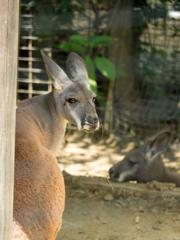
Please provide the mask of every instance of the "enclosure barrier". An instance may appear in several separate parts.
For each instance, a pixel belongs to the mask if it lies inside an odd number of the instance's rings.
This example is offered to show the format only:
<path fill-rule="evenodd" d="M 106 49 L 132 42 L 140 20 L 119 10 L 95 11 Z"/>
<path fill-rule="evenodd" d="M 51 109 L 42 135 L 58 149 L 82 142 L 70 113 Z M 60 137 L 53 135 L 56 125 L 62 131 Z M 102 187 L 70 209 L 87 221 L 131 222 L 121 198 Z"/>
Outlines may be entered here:
<path fill-rule="evenodd" d="M 0 34 L 0 81 L 1 85 L 0 90 L 0 240 L 8 240 L 12 239 L 12 229 L 13 207 L 13 198 L 14 176 L 14 160 L 15 138 L 15 118 L 16 102 L 17 78 L 18 46 L 19 24 L 19 0 L 1 0 L 0 5 L 0 23 L 1 27 Z"/>

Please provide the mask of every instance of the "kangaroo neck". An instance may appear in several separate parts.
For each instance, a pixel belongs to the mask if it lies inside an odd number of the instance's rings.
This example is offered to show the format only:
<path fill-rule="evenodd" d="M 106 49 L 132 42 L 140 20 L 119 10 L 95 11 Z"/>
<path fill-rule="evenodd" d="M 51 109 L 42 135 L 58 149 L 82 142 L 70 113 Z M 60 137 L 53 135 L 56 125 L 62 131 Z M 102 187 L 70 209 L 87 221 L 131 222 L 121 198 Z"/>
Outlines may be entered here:
<path fill-rule="evenodd" d="M 58 114 L 56 105 L 55 100 L 53 94 L 53 92 L 50 92 L 50 93 L 36 97 L 30 99 L 31 105 L 30 103 L 31 111 L 32 109 L 34 119 L 36 123 L 42 132 L 44 136 L 44 143 L 45 147 L 51 151 L 56 155 L 58 151 L 60 148 L 62 141 L 66 128 L 67 120 L 63 118 L 60 114 Z"/>

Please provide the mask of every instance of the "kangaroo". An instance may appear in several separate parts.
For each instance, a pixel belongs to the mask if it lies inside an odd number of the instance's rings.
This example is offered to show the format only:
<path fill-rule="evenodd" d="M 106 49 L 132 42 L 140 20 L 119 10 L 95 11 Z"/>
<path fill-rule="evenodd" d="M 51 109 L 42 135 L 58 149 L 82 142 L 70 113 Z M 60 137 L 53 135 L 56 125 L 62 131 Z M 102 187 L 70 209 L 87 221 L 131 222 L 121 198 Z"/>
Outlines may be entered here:
<path fill-rule="evenodd" d="M 117 163 L 109 169 L 109 174 L 111 179 L 118 182 L 122 182 L 131 180 L 135 180 L 140 183 L 150 182 L 151 181 L 156 180 L 160 182 L 168 182 L 175 183 L 177 187 L 180 187 L 180 174 L 172 173 L 168 171 L 164 165 L 162 158 L 160 154 L 167 146 L 170 141 L 174 129 L 173 125 L 169 127 L 165 128 L 150 138 L 148 140 L 146 144 L 136 149 L 131 150 L 125 157 L 123 160 Z"/>
<path fill-rule="evenodd" d="M 89 92 L 88 76 L 84 62 L 76 53 L 71 53 L 68 58 L 67 63 L 67 70 L 69 77 L 66 74 L 55 62 L 42 52 L 42 54 L 49 77 L 54 83 L 54 90 L 47 94 L 31 98 L 17 103 L 16 124 L 15 155 L 14 203 L 13 222 L 13 240 L 54 240 L 58 231 L 60 228 L 64 209 L 65 193 L 63 176 L 57 162 L 56 155 L 60 147 L 65 132 L 67 121 L 77 125 L 79 130 L 94 131 L 99 128 L 99 120 L 96 112 L 95 105 L 96 94 L 90 91 Z"/>

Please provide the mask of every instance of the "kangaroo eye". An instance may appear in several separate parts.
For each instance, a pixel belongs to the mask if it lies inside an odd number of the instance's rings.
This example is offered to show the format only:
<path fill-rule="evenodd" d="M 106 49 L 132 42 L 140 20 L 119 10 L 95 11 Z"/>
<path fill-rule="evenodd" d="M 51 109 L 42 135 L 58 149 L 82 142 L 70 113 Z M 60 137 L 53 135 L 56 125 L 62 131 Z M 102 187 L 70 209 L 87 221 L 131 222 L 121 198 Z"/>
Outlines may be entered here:
<path fill-rule="evenodd" d="M 70 98 L 67 100 L 69 103 L 73 103 L 77 101 L 75 98 Z"/>
<path fill-rule="evenodd" d="M 137 162 L 130 160 L 129 159 L 129 164 L 133 166 L 133 165 L 137 164 Z"/>
<path fill-rule="evenodd" d="M 93 102 L 95 102 L 97 98 L 95 96 L 93 99 Z"/>

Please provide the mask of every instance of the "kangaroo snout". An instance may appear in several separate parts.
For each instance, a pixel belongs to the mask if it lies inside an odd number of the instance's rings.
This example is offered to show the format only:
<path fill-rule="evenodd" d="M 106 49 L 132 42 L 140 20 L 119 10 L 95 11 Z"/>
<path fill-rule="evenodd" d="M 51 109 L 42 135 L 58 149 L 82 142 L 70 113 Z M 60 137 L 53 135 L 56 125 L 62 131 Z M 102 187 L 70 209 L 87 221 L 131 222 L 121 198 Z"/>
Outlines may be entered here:
<path fill-rule="evenodd" d="M 98 117 L 94 116 L 96 117 L 89 116 L 87 117 L 86 117 L 84 121 L 83 128 L 87 130 L 97 130 L 99 127 L 99 121 Z"/>
<path fill-rule="evenodd" d="M 115 170 L 112 166 L 109 170 L 109 175 L 111 180 L 117 181 L 119 177 L 119 175 L 118 171 L 115 171 Z"/>
<path fill-rule="evenodd" d="M 98 122 L 98 118 L 96 117 L 92 118 L 94 117 L 88 116 L 85 120 L 85 124 L 90 125 L 96 125 Z"/>
<path fill-rule="evenodd" d="M 114 174 L 114 172 L 113 168 L 110 168 L 109 170 L 109 174 L 110 176 Z"/>

